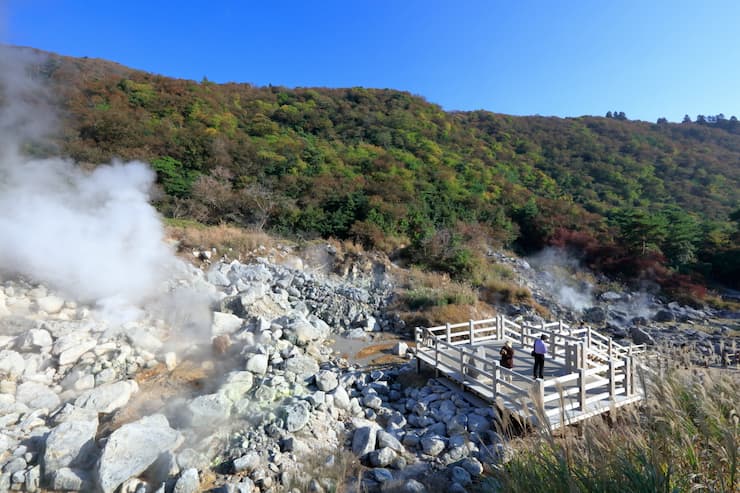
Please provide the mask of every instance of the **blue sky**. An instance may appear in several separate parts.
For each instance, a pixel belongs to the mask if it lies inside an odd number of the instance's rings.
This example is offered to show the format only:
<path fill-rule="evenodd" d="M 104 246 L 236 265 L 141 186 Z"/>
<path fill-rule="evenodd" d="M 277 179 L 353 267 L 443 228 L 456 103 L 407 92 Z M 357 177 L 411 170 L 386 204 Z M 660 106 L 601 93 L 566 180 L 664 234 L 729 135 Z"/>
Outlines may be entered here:
<path fill-rule="evenodd" d="M 630 119 L 680 121 L 684 115 L 740 115 L 740 1 L 723 0 L 501 1 L 460 0 L 230 1 L 158 1 L 0 0 L 0 38 L 7 42 L 69 55 L 105 58 L 135 68 L 170 76 L 199 80 L 247 82 L 258 85 L 395 88 L 417 94 L 447 110 L 483 109 L 506 114 L 560 116 L 603 115 L 609 110 L 624 111 Z"/>

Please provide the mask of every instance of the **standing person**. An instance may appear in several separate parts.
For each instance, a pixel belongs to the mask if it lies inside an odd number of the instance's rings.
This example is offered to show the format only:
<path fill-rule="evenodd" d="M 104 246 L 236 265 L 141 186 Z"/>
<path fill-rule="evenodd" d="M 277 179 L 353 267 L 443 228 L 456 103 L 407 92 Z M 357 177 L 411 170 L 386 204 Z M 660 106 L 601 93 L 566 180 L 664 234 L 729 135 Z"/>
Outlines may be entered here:
<path fill-rule="evenodd" d="M 547 353 L 547 345 L 545 341 L 547 341 L 548 337 L 546 334 L 542 334 L 540 339 L 535 340 L 534 347 L 532 354 L 534 357 L 533 378 L 538 379 L 536 378 L 543 379 L 543 375 L 545 356 Z"/>
<path fill-rule="evenodd" d="M 504 345 L 500 351 L 501 360 L 500 361 L 501 366 L 508 369 L 513 369 L 514 365 L 513 360 L 514 354 L 514 350 L 510 341 L 506 341 Z M 505 373 L 505 377 L 507 381 L 511 381 L 511 373 Z"/>

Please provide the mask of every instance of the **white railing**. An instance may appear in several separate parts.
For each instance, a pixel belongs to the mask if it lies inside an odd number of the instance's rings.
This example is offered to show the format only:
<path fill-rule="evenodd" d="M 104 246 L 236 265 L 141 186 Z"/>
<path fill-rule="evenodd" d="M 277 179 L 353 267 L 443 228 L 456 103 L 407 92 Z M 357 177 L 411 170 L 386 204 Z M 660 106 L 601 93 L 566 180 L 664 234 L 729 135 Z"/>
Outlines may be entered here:
<path fill-rule="evenodd" d="M 561 416 L 561 422 L 571 419 L 563 415 L 570 412 L 583 413 L 603 412 L 609 409 L 609 405 L 599 407 L 596 403 L 614 403 L 619 396 L 632 397 L 638 395 L 634 382 L 634 355 L 644 351 L 644 346 L 622 346 L 586 326 L 574 329 L 562 321 L 535 325 L 515 322 L 499 314 L 496 318 L 416 329 L 416 356 L 465 388 L 472 390 L 488 400 L 502 402 L 510 407 L 517 407 L 523 404 L 531 409 L 540 409 L 549 420 Z M 512 341 L 529 348 L 541 334 L 548 334 L 549 367 L 553 365 L 564 371 L 566 375 L 542 380 L 535 380 L 519 372 L 501 367 L 497 359 L 476 354 L 476 347 L 487 341 Z"/>

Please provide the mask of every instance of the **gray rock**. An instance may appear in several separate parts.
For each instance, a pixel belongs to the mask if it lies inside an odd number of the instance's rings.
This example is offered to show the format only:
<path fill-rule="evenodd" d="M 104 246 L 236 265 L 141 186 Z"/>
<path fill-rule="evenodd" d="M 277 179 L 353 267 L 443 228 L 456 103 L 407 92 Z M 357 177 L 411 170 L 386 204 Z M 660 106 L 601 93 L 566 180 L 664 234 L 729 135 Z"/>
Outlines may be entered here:
<path fill-rule="evenodd" d="M 251 372 L 258 375 L 263 375 L 267 372 L 268 364 L 268 354 L 252 354 L 248 359 L 246 365 L 246 369 Z"/>
<path fill-rule="evenodd" d="M 175 485 L 173 493 L 195 493 L 199 491 L 200 482 L 197 469 L 193 468 L 189 468 L 182 472 Z"/>
<path fill-rule="evenodd" d="M 59 469 L 79 466 L 84 469 L 89 467 L 92 458 L 98 453 L 94 441 L 98 425 L 97 416 L 94 420 L 86 421 L 66 421 L 51 430 L 46 440 L 42 462 L 46 476 L 52 475 Z"/>
<path fill-rule="evenodd" d="M 654 345 L 655 341 L 652 336 L 639 326 L 634 326 L 630 328 L 630 334 L 635 344 L 641 344 Z"/>
<path fill-rule="evenodd" d="M 387 447 L 372 451 L 368 455 L 368 459 L 370 463 L 373 467 L 386 467 L 390 465 L 396 457 L 396 453 L 391 449 Z"/>
<path fill-rule="evenodd" d="M 342 385 L 335 388 L 332 392 L 328 393 L 332 398 L 333 403 L 336 408 L 347 411 L 351 409 L 351 401 L 349 395 Z"/>
<path fill-rule="evenodd" d="M 615 302 L 619 301 L 623 298 L 622 294 L 611 291 L 603 292 L 600 296 L 601 300 L 605 301 L 606 302 Z"/>
<path fill-rule="evenodd" d="M 490 418 L 485 417 L 478 414 L 473 413 L 468 415 L 468 419 L 467 423 L 468 431 L 473 432 L 477 432 L 479 433 L 490 429 L 491 425 Z"/>
<path fill-rule="evenodd" d="M 400 493 L 427 493 L 427 489 L 423 484 L 418 481 L 413 479 L 409 479 L 404 482 L 400 489 Z"/>
<path fill-rule="evenodd" d="M 142 349 L 151 353 L 155 353 L 160 350 L 163 344 L 159 339 L 144 328 L 135 328 L 126 332 L 126 337 L 134 347 Z"/>
<path fill-rule="evenodd" d="M 655 314 L 652 319 L 657 322 L 668 322 L 675 321 L 676 317 L 674 312 L 669 309 L 659 309 Z"/>
<path fill-rule="evenodd" d="M 19 336 L 16 344 L 19 349 L 25 351 L 34 351 L 45 350 L 51 348 L 53 341 L 49 332 L 44 329 L 31 329 L 26 333 Z"/>
<path fill-rule="evenodd" d="M 391 472 L 387 469 L 383 468 L 375 468 L 372 472 L 374 478 L 377 482 L 381 483 L 385 483 L 393 480 L 393 476 Z"/>
<path fill-rule="evenodd" d="M 602 324 L 606 321 L 607 317 L 607 313 L 605 309 L 597 306 L 593 307 L 587 308 L 583 310 L 583 319 L 586 323 L 595 324 Z"/>
<path fill-rule="evenodd" d="M 19 471 L 24 470 L 27 466 L 27 462 L 24 458 L 20 457 L 15 457 L 8 461 L 2 468 L 2 472 L 6 473 L 11 475 Z"/>
<path fill-rule="evenodd" d="M 239 371 L 230 373 L 226 382 L 220 387 L 219 392 L 232 402 L 236 402 L 245 397 L 248 391 L 253 387 L 254 381 L 254 377 L 252 373 L 248 371 Z"/>
<path fill-rule="evenodd" d="M 319 366 L 315 359 L 306 355 L 296 355 L 296 356 L 289 358 L 285 361 L 285 370 L 296 374 L 298 378 L 305 379 L 315 375 L 319 370 Z"/>
<path fill-rule="evenodd" d="M 255 451 L 249 451 L 243 456 L 233 461 L 233 467 L 235 472 L 241 472 L 243 471 L 250 472 L 256 469 L 260 466 L 261 460 L 259 454 Z"/>
<path fill-rule="evenodd" d="M 434 436 L 429 436 L 421 439 L 420 444 L 421 442 L 422 449 L 425 454 L 435 457 L 439 455 L 445 448 L 446 445 L 444 440 L 442 438 Z"/>
<path fill-rule="evenodd" d="M 227 421 L 231 413 L 232 402 L 227 397 L 222 394 L 217 393 L 215 394 L 208 394 L 199 396 L 192 400 L 187 406 L 189 425 L 197 429 L 209 428 Z"/>
<path fill-rule="evenodd" d="M 50 482 L 51 488 L 56 491 L 93 491 L 93 484 L 91 476 L 87 471 L 80 469 L 63 468 L 58 470 L 54 473 Z"/>
<path fill-rule="evenodd" d="M 467 470 L 462 467 L 458 466 L 453 466 L 450 475 L 451 480 L 462 485 L 468 485 L 472 483 L 472 478 L 470 474 Z"/>
<path fill-rule="evenodd" d="M 54 410 L 61 403 L 60 399 L 55 392 L 43 384 L 31 381 L 22 383 L 17 387 L 16 394 L 16 401 L 26 405 L 32 409 L 45 408 L 49 410 Z"/>
<path fill-rule="evenodd" d="M 305 319 L 299 318 L 290 323 L 285 330 L 285 336 L 293 343 L 299 346 L 306 346 L 308 343 L 321 340 L 325 335 L 322 330 L 315 326 Z"/>
<path fill-rule="evenodd" d="M 174 450 L 181 444 L 183 439 L 180 433 L 170 427 L 166 418 L 160 414 L 155 414 L 124 425 L 112 433 L 107 441 L 99 462 L 98 471 L 98 484 L 103 493 L 112 493 L 125 481 L 140 474 L 153 464 L 158 457 L 164 452 Z"/>
<path fill-rule="evenodd" d="M 390 433 L 380 429 L 377 433 L 377 439 L 378 447 L 386 447 L 400 453 L 404 451 L 404 447 L 396 437 Z"/>
<path fill-rule="evenodd" d="M 54 314 L 58 313 L 62 309 L 64 305 L 64 301 L 62 298 L 55 296 L 44 296 L 36 300 L 36 304 L 39 311 L 42 311 L 48 314 Z"/>
<path fill-rule="evenodd" d="M 26 364 L 24 359 L 18 352 L 10 350 L 2 350 L 0 353 L 0 374 L 4 374 L 14 379 L 22 375 L 25 369 Z"/>
<path fill-rule="evenodd" d="M 213 321 L 211 327 L 211 336 L 215 337 L 226 334 L 229 335 L 237 331 L 243 325 L 243 320 L 235 315 L 229 313 L 215 312 L 213 314 Z"/>
<path fill-rule="evenodd" d="M 480 461 L 473 457 L 469 457 L 462 460 L 459 465 L 464 469 L 472 476 L 476 477 L 482 475 L 483 471 L 483 467 Z"/>
<path fill-rule="evenodd" d="M 75 363 L 82 355 L 91 350 L 96 346 L 97 342 L 84 333 L 72 333 L 61 337 L 54 343 L 52 350 L 52 354 L 58 357 L 59 366 L 63 366 Z"/>
<path fill-rule="evenodd" d="M 294 432 L 303 428 L 308 422 L 310 418 L 310 411 L 309 404 L 305 401 L 299 401 L 282 407 L 285 418 L 285 426 L 288 432 Z"/>
<path fill-rule="evenodd" d="M 333 390 L 337 387 L 338 383 L 338 379 L 336 373 L 330 370 L 322 370 L 315 374 L 315 382 L 320 391 L 329 392 Z"/>
<path fill-rule="evenodd" d="M 104 384 L 84 392 L 75 400 L 75 406 L 86 409 L 91 409 L 101 413 L 109 413 L 127 404 L 133 394 L 139 391 L 139 387 L 135 380 L 128 380 Z"/>
<path fill-rule="evenodd" d="M 403 357 L 407 354 L 408 350 L 408 346 L 405 342 L 401 341 L 400 341 L 393 347 L 392 354 Z"/>
<path fill-rule="evenodd" d="M 372 394 L 367 394 L 363 399 L 363 405 L 371 409 L 378 411 L 382 406 L 383 401 L 378 395 Z"/>
<path fill-rule="evenodd" d="M 357 456 L 361 458 L 375 449 L 377 433 L 377 428 L 373 426 L 363 426 L 356 429 L 353 435 L 352 444 L 352 452 Z"/>

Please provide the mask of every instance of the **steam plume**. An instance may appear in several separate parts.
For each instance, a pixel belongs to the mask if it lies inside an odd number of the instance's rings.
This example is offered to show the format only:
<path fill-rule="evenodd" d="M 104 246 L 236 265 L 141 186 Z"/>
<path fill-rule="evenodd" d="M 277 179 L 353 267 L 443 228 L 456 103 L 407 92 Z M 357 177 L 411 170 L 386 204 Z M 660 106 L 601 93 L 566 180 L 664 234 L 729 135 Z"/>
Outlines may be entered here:
<path fill-rule="evenodd" d="M 33 159 L 22 153 L 24 146 L 44 138 L 49 128 L 51 111 L 48 105 L 48 92 L 28 73 L 29 64 L 43 63 L 38 56 L 28 50 L 0 46 L 0 219 L 0 273 L 19 275 L 46 283 L 79 301 L 96 302 L 116 300 L 120 303 L 139 304 L 159 288 L 175 258 L 163 241 L 163 228 L 155 210 L 147 201 L 155 176 L 145 164 L 136 162 L 126 164 L 118 162 L 99 167 L 90 173 L 85 173 L 71 161 L 57 158 Z"/>

